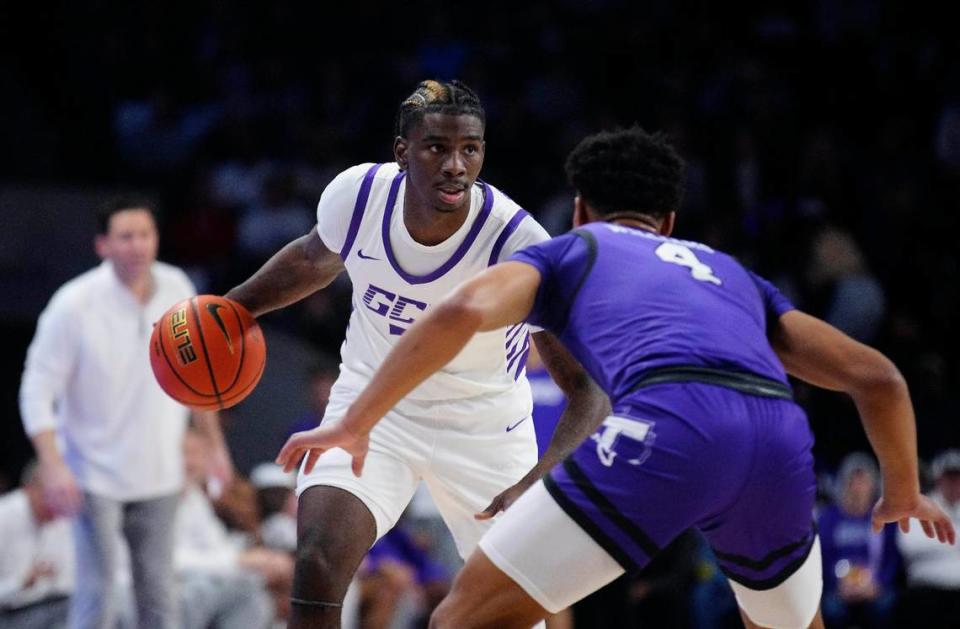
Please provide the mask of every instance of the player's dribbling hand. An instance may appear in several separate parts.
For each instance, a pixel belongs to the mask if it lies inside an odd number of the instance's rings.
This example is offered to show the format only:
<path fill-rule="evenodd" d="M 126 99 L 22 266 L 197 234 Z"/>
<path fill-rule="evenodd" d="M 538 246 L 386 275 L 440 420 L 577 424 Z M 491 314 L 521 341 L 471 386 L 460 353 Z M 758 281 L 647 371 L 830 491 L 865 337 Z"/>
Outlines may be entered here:
<path fill-rule="evenodd" d="M 369 434 L 359 435 L 347 429 L 344 420 L 330 425 L 320 426 L 311 430 L 296 433 L 289 438 L 276 458 L 276 463 L 283 467 L 285 472 L 291 472 L 306 455 L 304 473 L 310 473 L 320 455 L 332 448 L 339 447 L 352 456 L 352 469 L 354 474 L 359 477 L 362 471 L 369 445 Z"/>
<path fill-rule="evenodd" d="M 927 497 L 921 495 L 908 504 L 900 505 L 893 501 L 888 501 L 882 496 L 873 509 L 872 524 L 874 532 L 879 532 L 886 523 L 898 522 L 902 532 L 907 533 L 910 529 L 910 518 L 917 518 L 925 534 L 931 538 L 935 538 L 942 543 L 954 544 L 956 539 L 955 529 L 950 519 L 939 506 Z"/>

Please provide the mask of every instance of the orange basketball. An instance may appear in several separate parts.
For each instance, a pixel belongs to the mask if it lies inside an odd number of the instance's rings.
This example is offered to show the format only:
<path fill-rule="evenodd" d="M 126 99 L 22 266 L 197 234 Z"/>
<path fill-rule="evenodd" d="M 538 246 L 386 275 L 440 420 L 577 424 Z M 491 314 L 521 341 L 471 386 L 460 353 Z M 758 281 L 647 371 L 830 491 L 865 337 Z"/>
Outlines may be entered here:
<path fill-rule="evenodd" d="M 154 326 L 150 344 L 150 360 L 155 377 L 165 392 L 176 400 L 192 408 L 204 410 L 224 409 L 236 405 L 249 395 L 261 378 L 265 366 L 266 348 L 262 332 L 256 321 L 244 307 L 234 301 L 212 295 L 202 295 L 174 304 Z"/>

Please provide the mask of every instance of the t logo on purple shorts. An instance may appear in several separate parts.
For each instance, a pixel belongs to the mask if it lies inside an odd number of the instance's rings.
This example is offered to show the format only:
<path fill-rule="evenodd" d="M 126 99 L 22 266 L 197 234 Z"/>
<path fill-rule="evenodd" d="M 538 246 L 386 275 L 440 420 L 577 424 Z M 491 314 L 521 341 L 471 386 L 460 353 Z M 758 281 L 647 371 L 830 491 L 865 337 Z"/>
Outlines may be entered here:
<path fill-rule="evenodd" d="M 591 437 L 597 444 L 597 455 L 601 463 L 610 468 L 618 454 L 615 448 L 622 437 L 633 441 L 643 446 L 642 450 L 637 456 L 625 460 L 631 465 L 641 465 L 649 456 L 656 436 L 653 429 L 655 422 L 644 420 L 615 416 L 608 416 L 604 421 L 600 430 Z"/>

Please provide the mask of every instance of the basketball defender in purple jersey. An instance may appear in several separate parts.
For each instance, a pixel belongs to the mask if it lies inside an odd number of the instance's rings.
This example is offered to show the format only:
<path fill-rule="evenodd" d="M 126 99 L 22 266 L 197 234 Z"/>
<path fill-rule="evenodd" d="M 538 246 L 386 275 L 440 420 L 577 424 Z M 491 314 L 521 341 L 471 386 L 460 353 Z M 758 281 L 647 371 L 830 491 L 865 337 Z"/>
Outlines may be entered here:
<path fill-rule="evenodd" d="M 457 354 L 473 333 L 525 320 L 555 332 L 610 397 L 614 413 L 569 457 L 523 495 L 481 541 L 430 626 L 438 627 L 523 627 L 582 598 L 626 571 L 641 567 L 683 530 L 695 526 L 706 536 L 732 586 L 747 626 L 822 627 L 818 606 L 822 586 L 819 547 L 812 521 L 814 485 L 811 435 L 805 415 L 793 401 L 786 372 L 817 385 L 849 393 L 856 403 L 884 475 L 884 494 L 874 510 L 874 525 L 918 518 L 927 534 L 953 544 L 955 531 L 943 512 L 919 493 L 914 418 L 907 388 L 897 369 L 884 356 L 796 309 L 770 283 L 744 269 L 731 257 L 702 244 L 670 238 L 683 190 L 683 162 L 663 137 L 634 129 L 587 137 L 571 154 L 566 168 L 577 193 L 573 232 L 527 248 L 466 283 L 407 332 L 339 424 L 294 436 L 278 457 L 286 464 L 313 450 L 340 446 L 362 460 L 367 432 L 406 392 Z"/>

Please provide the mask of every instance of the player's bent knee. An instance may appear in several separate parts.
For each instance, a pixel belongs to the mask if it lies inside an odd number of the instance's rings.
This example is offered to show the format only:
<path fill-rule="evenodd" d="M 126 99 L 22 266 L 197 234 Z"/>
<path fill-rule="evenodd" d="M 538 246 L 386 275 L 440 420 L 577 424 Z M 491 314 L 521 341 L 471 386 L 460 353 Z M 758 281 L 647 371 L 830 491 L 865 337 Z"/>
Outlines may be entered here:
<path fill-rule="evenodd" d="M 316 544 L 301 544 L 296 551 L 294 566 L 295 582 L 295 589 L 301 596 L 307 594 L 332 602 L 339 602 L 350 583 L 353 573 L 332 557 L 329 549 L 322 543 Z"/>

